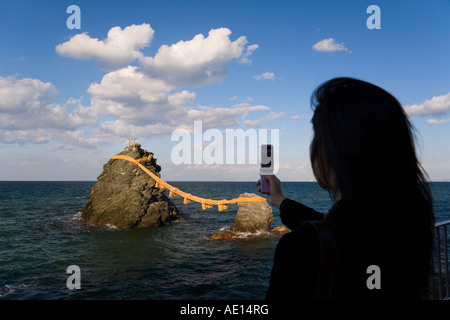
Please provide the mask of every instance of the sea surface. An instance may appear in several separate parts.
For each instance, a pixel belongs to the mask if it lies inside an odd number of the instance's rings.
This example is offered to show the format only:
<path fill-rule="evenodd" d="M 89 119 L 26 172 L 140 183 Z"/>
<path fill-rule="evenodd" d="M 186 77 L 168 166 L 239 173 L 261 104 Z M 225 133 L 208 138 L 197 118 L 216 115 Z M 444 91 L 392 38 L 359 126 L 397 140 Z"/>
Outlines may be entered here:
<path fill-rule="evenodd" d="M 216 207 L 202 211 L 200 204 L 194 203 L 184 205 L 180 196 L 172 199 L 181 212 L 191 218 L 158 228 L 119 230 L 113 227 L 95 228 L 79 223 L 80 214 L 95 182 L 0 182 L 0 300 L 34 299 L 168 299 L 197 299 L 201 300 L 234 299 L 264 299 L 268 286 L 275 248 L 280 236 L 268 232 L 257 235 L 241 234 L 239 239 L 228 241 L 211 241 L 209 236 L 232 226 L 238 207 L 231 204 L 226 211 L 219 212 Z M 171 182 L 175 187 L 192 194 L 214 199 L 233 198 L 244 192 L 256 192 L 255 182 Z M 315 183 L 305 182 L 287 182 L 282 184 L 286 195 L 325 213 L 331 205 L 330 196 Z M 436 222 L 450 219 L 450 183 L 433 182 L 431 186 L 434 198 Z M 71 274 L 66 271 L 71 264 L 80 267 L 81 281 L 80 290 L 69 290 L 66 283 Z M 273 226 L 282 226 L 278 210 L 274 209 Z"/>

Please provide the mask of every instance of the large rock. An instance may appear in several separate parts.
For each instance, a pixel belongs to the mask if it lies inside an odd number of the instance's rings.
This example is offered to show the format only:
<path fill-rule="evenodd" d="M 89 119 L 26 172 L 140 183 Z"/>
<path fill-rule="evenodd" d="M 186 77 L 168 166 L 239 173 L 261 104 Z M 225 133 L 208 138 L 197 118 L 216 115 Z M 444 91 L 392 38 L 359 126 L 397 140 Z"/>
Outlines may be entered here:
<path fill-rule="evenodd" d="M 87 224 L 97 226 L 113 225 L 118 228 L 154 227 L 164 225 L 177 218 L 178 210 L 166 195 L 164 189 L 155 188 L 155 181 L 139 167 L 132 162 L 120 159 L 111 159 L 104 165 L 102 174 L 97 178 L 98 182 L 93 187 L 87 203 L 81 214 L 81 220 Z M 160 177 L 161 166 L 157 165 L 152 153 L 141 149 L 141 144 L 135 144 L 125 149 L 120 155 L 126 155 L 135 159 L 148 158 L 140 163 L 153 173 Z"/>
<path fill-rule="evenodd" d="M 233 232 L 246 232 L 255 233 L 259 231 L 269 231 L 273 221 L 272 207 L 266 202 L 243 202 L 238 204 L 239 209 L 236 216 L 234 221 L 234 225 L 232 229 Z M 249 193 L 245 193 L 240 195 L 240 197 L 253 197 L 258 195 Z"/>

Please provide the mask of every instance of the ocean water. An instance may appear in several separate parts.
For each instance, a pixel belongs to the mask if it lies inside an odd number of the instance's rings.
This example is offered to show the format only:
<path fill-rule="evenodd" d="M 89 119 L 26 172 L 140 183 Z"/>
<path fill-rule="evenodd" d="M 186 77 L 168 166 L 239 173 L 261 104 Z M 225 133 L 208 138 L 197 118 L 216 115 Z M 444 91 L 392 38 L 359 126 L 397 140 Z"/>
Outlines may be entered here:
<path fill-rule="evenodd" d="M 228 241 L 210 241 L 209 236 L 231 226 L 238 209 L 237 205 L 230 205 L 226 211 L 218 212 L 216 207 L 202 211 L 200 204 L 194 203 L 184 205 L 180 197 L 172 198 L 179 210 L 190 218 L 164 227 L 132 230 L 119 230 L 112 227 L 94 228 L 79 223 L 80 214 L 95 182 L 0 182 L 0 300 L 32 299 L 192 299 L 207 300 L 228 299 L 264 299 L 270 276 L 274 251 L 280 236 L 265 233 L 254 236 L 242 233 L 239 239 Z M 256 192 L 255 182 L 170 182 L 175 186 L 190 193 L 212 199 L 234 198 L 245 192 Z M 331 204 L 328 193 L 322 190 L 316 183 L 300 182 L 283 183 L 284 194 L 293 199 L 298 200 L 325 213 Z M 431 183 L 435 203 L 436 222 L 450 219 L 450 183 Z M 67 267 L 77 265 L 81 272 L 81 290 L 69 290 L 65 282 L 71 274 L 67 273 Z M 275 209 L 273 226 L 280 226 L 279 212 Z"/>

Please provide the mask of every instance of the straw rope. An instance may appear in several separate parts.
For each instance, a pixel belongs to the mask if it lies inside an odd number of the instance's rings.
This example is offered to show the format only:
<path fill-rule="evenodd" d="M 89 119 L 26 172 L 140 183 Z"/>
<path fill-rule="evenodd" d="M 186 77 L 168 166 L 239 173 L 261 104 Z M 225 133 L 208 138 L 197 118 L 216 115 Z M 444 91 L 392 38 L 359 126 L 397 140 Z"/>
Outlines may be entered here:
<path fill-rule="evenodd" d="M 202 204 L 202 209 L 212 208 L 214 205 L 218 205 L 218 210 L 221 211 L 227 209 L 228 204 L 234 204 L 246 202 L 266 202 L 265 198 L 259 196 L 249 197 L 240 197 L 232 199 L 226 200 L 228 199 L 217 200 L 200 197 L 182 191 L 166 182 L 146 168 L 146 167 L 139 162 L 143 161 L 147 161 L 152 158 L 153 154 L 150 154 L 149 158 L 143 157 L 145 158 L 135 159 L 129 156 L 123 155 L 114 155 L 109 159 L 117 160 L 119 159 L 128 161 L 133 163 L 138 166 L 153 179 L 155 180 L 155 187 L 162 189 L 169 189 L 169 197 L 180 196 L 184 198 L 183 203 L 186 204 L 192 201 L 197 202 Z"/>

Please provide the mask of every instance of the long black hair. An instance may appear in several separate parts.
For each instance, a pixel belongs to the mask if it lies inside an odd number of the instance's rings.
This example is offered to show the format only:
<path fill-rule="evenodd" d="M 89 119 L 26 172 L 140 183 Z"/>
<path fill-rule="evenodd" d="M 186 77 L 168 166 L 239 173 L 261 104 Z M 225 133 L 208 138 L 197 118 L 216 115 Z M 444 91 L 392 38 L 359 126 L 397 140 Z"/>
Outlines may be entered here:
<path fill-rule="evenodd" d="M 380 233 L 379 228 L 383 230 L 383 239 L 391 246 L 402 249 L 409 256 L 413 255 L 415 266 L 425 273 L 430 268 L 434 219 L 432 198 L 426 175 L 416 155 L 415 131 L 399 101 L 389 93 L 377 86 L 367 82 L 351 78 L 334 78 L 320 85 L 312 94 L 311 103 L 314 113 L 312 120 L 314 135 L 311 145 L 311 163 L 316 164 L 322 173 L 333 171 L 337 181 L 337 185 L 343 200 L 352 208 L 368 235 Z M 325 189 L 329 184 L 326 176 L 316 174 L 316 178 Z M 426 279 L 422 277 L 420 285 L 425 286 Z"/>

